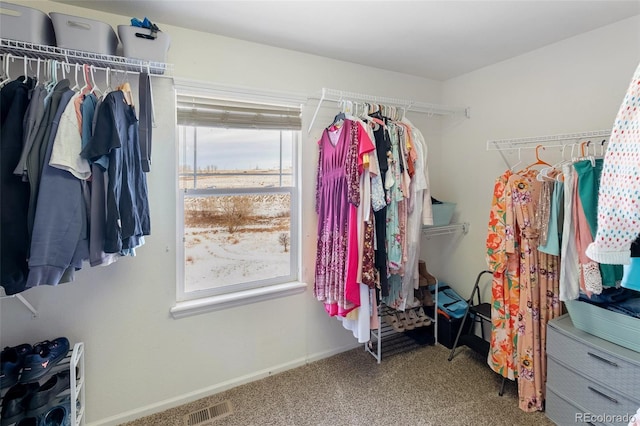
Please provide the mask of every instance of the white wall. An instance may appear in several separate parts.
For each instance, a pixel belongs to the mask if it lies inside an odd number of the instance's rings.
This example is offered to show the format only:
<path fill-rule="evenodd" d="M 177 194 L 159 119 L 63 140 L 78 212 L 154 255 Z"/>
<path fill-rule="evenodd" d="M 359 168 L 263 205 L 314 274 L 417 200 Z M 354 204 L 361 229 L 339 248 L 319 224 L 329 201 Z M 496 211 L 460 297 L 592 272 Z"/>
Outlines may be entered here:
<path fill-rule="evenodd" d="M 84 341 L 86 346 L 87 421 L 91 424 L 115 424 L 210 394 L 259 377 L 351 348 L 357 342 L 335 319 L 329 318 L 312 294 L 315 245 L 314 191 L 317 153 L 315 142 L 323 126 L 336 112 L 334 108 L 324 108 L 310 135 L 306 133 L 314 103 L 304 113 L 302 155 L 303 205 L 302 242 L 304 263 L 302 277 L 309 285 L 306 293 L 176 320 L 168 313 L 175 300 L 176 217 L 174 115 L 171 80 L 153 79 L 158 128 L 154 129 L 153 170 L 148 176 L 152 234 L 135 258 L 124 258 L 109 267 L 86 268 L 79 272 L 75 282 L 53 287 L 38 287 L 23 294 L 39 311 L 36 320 L 15 298 L 0 301 L 0 343 L 2 347 L 66 336 L 73 342 Z M 160 22 L 159 26 L 173 38 L 167 62 L 176 63 L 174 76 L 236 86 L 289 91 L 313 94 L 326 87 L 434 103 L 441 103 L 441 84 L 433 81 L 168 26 Z M 14 1 L 47 12 L 56 11 L 108 22 L 114 27 L 131 19 L 46 1 Z M 439 119 L 410 116 L 432 143 L 431 153 L 439 158 Z M 371 368 L 379 368 L 372 357 Z"/>
<path fill-rule="evenodd" d="M 451 126 L 444 124 L 441 162 L 448 167 L 434 177 L 448 200 L 457 202 L 457 213 L 461 221 L 467 221 L 471 224 L 469 234 L 452 243 L 447 237 L 438 237 L 439 247 L 435 243 L 425 250 L 432 269 L 466 297 L 471 291 L 476 275 L 485 268 L 485 241 L 494 181 L 507 168 L 498 151 L 486 151 L 486 140 L 552 135 L 610 129 L 632 76 L 640 60 L 640 17 L 634 17 L 566 40 L 445 82 L 443 86 L 443 102 L 451 104 L 464 103 L 471 106 L 472 119 Z M 541 151 L 541 158 L 558 162 L 561 151 L 558 147 L 555 151 Z M 522 152 L 523 166 L 535 161 L 535 151 L 527 150 Z M 517 152 L 511 152 L 509 158 L 511 165 L 517 163 Z"/>

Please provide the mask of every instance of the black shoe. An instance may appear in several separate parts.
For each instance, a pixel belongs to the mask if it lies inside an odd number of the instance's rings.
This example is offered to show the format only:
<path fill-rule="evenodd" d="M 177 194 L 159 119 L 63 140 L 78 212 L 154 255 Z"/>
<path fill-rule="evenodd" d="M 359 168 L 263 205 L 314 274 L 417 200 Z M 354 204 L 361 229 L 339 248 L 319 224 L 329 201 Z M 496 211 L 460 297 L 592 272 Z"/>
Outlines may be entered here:
<path fill-rule="evenodd" d="M 68 399 L 65 404 L 56 406 L 52 408 L 42 416 L 40 426 L 71 426 L 70 411 L 70 403 Z"/>
<path fill-rule="evenodd" d="M 23 344 L 13 347 L 7 347 L 0 353 L 0 388 L 7 388 L 15 385 L 18 381 L 19 374 L 24 364 L 24 359 L 27 354 L 31 353 L 33 349 L 31 345 L 27 344 Z"/>
<path fill-rule="evenodd" d="M 47 341 L 34 345 L 33 350 L 31 354 L 26 355 L 22 372 L 20 379 L 20 383 L 27 383 L 37 381 L 45 375 L 66 356 L 69 350 L 70 346 L 68 339 L 64 337 L 60 337 L 52 341 Z"/>
<path fill-rule="evenodd" d="M 60 398 L 57 396 L 70 388 L 70 374 L 68 370 L 66 370 L 54 375 L 48 380 L 33 394 L 28 403 L 26 412 L 27 416 L 36 417 L 46 412 L 47 410 L 60 403 Z"/>
<path fill-rule="evenodd" d="M 7 426 L 15 423 L 24 417 L 29 400 L 33 394 L 39 387 L 38 383 L 29 383 L 25 384 L 18 384 L 10 388 L 7 392 L 2 401 L 1 419 L 0 426 Z"/>

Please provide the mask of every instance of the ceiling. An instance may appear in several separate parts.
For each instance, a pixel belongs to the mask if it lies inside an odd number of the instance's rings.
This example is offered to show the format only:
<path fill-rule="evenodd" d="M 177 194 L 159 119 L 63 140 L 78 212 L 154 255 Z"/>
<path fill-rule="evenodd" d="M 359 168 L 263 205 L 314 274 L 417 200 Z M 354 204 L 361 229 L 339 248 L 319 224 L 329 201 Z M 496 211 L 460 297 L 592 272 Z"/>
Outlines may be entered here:
<path fill-rule="evenodd" d="M 153 23 L 168 24 L 360 64 L 438 80 L 446 80 L 626 18 L 640 14 L 640 0 L 613 1 L 529 1 L 525 0 L 481 1 L 401 1 L 397 0 L 377 1 L 242 1 L 98 0 L 54 0 L 61 2 L 142 19 L 146 15 Z"/>

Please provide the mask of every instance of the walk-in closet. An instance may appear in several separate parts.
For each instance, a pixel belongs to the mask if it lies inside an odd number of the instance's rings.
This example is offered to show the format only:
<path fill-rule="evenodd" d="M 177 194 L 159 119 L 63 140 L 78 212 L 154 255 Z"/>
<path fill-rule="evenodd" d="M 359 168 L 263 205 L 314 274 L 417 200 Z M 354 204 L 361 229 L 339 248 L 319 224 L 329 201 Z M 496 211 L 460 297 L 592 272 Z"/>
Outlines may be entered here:
<path fill-rule="evenodd" d="M 640 318 L 637 235 L 640 231 L 638 184 L 640 5 L 637 1 L 336 2 L 214 1 L 3 0 L 0 4 L 0 350 L 0 426 L 144 426 L 385 424 L 448 425 L 640 425 Z"/>

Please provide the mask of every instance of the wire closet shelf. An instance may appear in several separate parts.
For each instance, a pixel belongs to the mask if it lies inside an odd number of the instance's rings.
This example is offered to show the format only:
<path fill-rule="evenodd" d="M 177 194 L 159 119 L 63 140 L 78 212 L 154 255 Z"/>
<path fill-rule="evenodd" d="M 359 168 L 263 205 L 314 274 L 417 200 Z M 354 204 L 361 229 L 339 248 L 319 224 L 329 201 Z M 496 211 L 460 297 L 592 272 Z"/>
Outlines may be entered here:
<path fill-rule="evenodd" d="M 430 115 L 448 115 L 463 114 L 466 118 L 470 118 L 470 107 L 459 107 L 435 104 L 397 98 L 378 96 L 327 88 L 322 88 L 320 95 L 311 97 L 319 100 L 318 104 L 311 120 L 308 132 L 310 132 L 320 109 L 324 101 L 337 102 L 347 101 L 376 104 L 399 108 L 405 111 L 409 111 L 423 113 Z"/>
<path fill-rule="evenodd" d="M 173 64 L 124 57 L 49 46 L 14 40 L 0 38 L 0 53 L 12 55 L 17 59 L 24 57 L 33 59 L 50 60 L 56 60 L 60 62 L 71 64 L 85 64 L 106 69 L 108 68 L 114 71 L 122 71 L 138 73 L 145 71 L 152 75 L 169 77 L 173 75 Z M 5 57 L 5 61 L 11 58 Z"/>
<path fill-rule="evenodd" d="M 608 140 L 611 134 L 611 129 L 607 130 L 601 130 L 584 132 L 532 137 L 510 139 L 490 140 L 486 141 L 486 151 L 501 151 L 532 148 L 531 149 L 535 148 L 539 145 L 546 146 L 560 146 L 583 142 L 593 139 L 593 142 L 600 142 L 600 138 Z"/>

